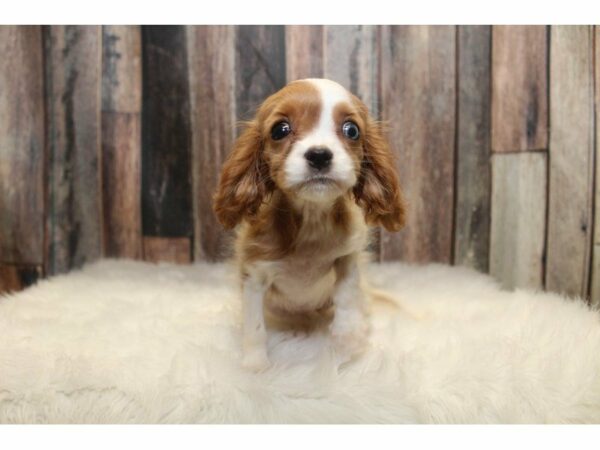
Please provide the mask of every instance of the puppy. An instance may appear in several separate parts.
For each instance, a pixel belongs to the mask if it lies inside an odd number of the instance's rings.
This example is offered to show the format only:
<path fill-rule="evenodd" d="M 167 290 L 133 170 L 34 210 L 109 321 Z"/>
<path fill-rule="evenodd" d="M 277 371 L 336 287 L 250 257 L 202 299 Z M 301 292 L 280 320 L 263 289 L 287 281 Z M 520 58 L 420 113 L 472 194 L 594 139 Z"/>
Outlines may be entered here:
<path fill-rule="evenodd" d="M 223 168 L 214 198 L 214 210 L 220 223 L 228 229 L 238 226 L 235 253 L 240 272 L 243 296 L 243 365 L 255 371 L 269 367 L 266 342 L 265 313 L 286 317 L 333 309 L 330 331 L 338 355 L 347 360 L 362 350 L 368 335 L 367 296 L 361 285 L 360 258 L 368 243 L 369 226 L 381 225 L 391 232 L 403 227 L 405 209 L 393 158 L 380 125 L 370 117 L 366 105 L 339 84 L 325 79 L 307 79 L 293 82 L 266 99 L 236 142 Z"/>

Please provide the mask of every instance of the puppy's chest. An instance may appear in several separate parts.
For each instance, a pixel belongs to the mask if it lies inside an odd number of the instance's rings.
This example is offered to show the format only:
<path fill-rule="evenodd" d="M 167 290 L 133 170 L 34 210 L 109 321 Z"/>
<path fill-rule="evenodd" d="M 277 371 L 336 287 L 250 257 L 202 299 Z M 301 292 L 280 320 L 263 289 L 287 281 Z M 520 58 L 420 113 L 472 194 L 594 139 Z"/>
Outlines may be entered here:
<path fill-rule="evenodd" d="M 300 241 L 295 250 L 279 260 L 271 262 L 268 266 L 269 273 L 268 277 L 270 285 L 269 294 L 269 303 L 290 310 L 303 310 L 318 309 L 329 302 L 333 293 L 337 279 L 336 264 L 337 260 L 349 254 L 362 250 L 364 240 L 355 235 L 343 236 L 337 235 L 326 235 L 318 239 Z"/>

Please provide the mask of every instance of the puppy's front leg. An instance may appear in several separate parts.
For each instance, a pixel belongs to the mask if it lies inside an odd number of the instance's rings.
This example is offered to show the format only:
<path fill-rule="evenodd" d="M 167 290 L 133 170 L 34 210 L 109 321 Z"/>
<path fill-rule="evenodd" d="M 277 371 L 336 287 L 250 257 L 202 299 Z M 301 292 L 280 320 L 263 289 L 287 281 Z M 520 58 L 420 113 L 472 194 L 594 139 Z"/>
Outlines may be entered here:
<path fill-rule="evenodd" d="M 367 342 L 369 327 L 367 317 L 367 298 L 361 287 L 360 276 L 357 259 L 359 255 L 352 254 L 338 259 L 335 264 L 338 279 L 333 297 L 335 308 L 334 318 L 330 326 L 331 333 L 336 350 L 342 362 L 347 361 L 363 350 Z"/>
<path fill-rule="evenodd" d="M 243 303 L 242 307 L 243 313 L 243 366 L 254 371 L 259 371 L 265 369 L 270 365 L 267 354 L 267 338 L 263 308 L 263 302 L 266 289 L 264 285 L 254 277 L 250 275 L 245 278 L 243 282 Z"/>

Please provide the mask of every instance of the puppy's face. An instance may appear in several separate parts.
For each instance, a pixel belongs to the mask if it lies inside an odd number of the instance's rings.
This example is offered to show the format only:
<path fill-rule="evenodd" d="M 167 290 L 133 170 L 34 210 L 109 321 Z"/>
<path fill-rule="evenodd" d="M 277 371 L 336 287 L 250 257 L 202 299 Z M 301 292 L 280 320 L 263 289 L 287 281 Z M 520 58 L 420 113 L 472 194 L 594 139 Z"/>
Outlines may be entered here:
<path fill-rule="evenodd" d="M 263 145 L 263 157 L 268 167 L 270 177 L 278 188 L 300 199 L 317 202 L 330 202 L 355 186 L 359 177 L 363 155 L 363 132 L 366 122 L 366 109 L 359 100 L 334 81 L 319 79 L 310 79 L 292 83 L 266 100 L 258 112 L 257 119 Z"/>
<path fill-rule="evenodd" d="M 251 219 L 273 190 L 281 190 L 290 198 L 327 205 L 340 196 L 351 193 L 356 203 L 362 207 L 367 223 L 384 225 L 391 232 L 400 229 L 404 221 L 404 205 L 391 152 L 379 124 L 370 118 L 367 108 L 359 99 L 335 82 L 322 79 L 308 79 L 291 83 L 265 100 L 259 109 L 254 120 L 248 123 L 224 165 L 215 198 L 214 208 L 218 219 L 227 228 L 233 227 L 244 218 Z"/>

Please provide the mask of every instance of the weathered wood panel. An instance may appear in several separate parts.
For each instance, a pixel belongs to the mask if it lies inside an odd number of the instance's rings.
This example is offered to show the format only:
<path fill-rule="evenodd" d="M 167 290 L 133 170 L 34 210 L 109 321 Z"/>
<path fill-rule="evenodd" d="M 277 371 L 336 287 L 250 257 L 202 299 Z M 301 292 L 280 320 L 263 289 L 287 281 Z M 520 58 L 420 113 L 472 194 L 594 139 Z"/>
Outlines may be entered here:
<path fill-rule="evenodd" d="M 42 270 L 41 266 L 29 266 L 7 265 L 0 265 L 0 294 L 19 291 L 36 283 L 38 279 L 42 277 Z"/>
<path fill-rule="evenodd" d="M 264 99 L 283 87 L 286 83 L 285 26 L 237 26 L 236 31 L 236 92 L 237 120 L 250 120 Z"/>
<path fill-rule="evenodd" d="M 369 108 L 372 114 L 377 118 L 378 112 L 378 64 L 377 27 L 373 26 L 355 25 L 351 26 L 325 26 L 324 33 L 323 72 L 325 77 L 338 82 L 360 98 Z"/>
<path fill-rule="evenodd" d="M 406 227 L 398 234 L 382 233 L 382 259 L 400 259 L 413 262 L 450 262 L 452 245 L 454 178 L 455 104 L 456 99 L 455 42 L 455 26 L 384 26 L 382 30 L 381 80 L 382 86 L 382 119 L 388 121 L 391 130 L 390 139 L 408 206 Z"/>
<path fill-rule="evenodd" d="M 102 226 L 100 153 L 101 65 L 101 26 L 51 26 L 44 28 L 46 83 L 47 133 L 48 164 L 47 245 L 47 271 L 51 274 L 65 271 L 101 256 L 103 247 Z"/>
<path fill-rule="evenodd" d="M 539 289 L 543 288 L 543 269 L 546 218 L 547 164 L 547 154 L 542 152 L 528 152 L 526 153 L 496 154 L 492 156 L 492 199 L 490 261 L 490 273 L 506 288 L 530 288 Z"/>
<path fill-rule="evenodd" d="M 324 33 L 323 26 L 317 25 L 308 26 L 302 25 L 290 25 L 286 27 L 286 56 L 287 78 L 288 82 L 299 79 L 310 78 L 319 78 L 323 77 L 323 49 Z"/>
<path fill-rule="evenodd" d="M 139 26 L 103 26 L 102 92 L 102 135 L 103 199 L 105 250 L 107 256 L 142 258 L 141 228 L 141 94 L 142 88 L 141 65 L 141 32 Z"/>
<path fill-rule="evenodd" d="M 600 154 L 600 26 L 594 26 L 594 90 L 595 94 L 594 98 L 595 102 L 595 167 L 594 218 L 593 247 L 593 257 L 591 270 L 590 299 L 591 304 L 596 305 L 600 305 L 600 162 L 598 158 Z"/>
<path fill-rule="evenodd" d="M 44 111 L 42 43 L 40 26 L 0 26 L 0 59 L 2 63 L 0 67 L 0 263 L 14 263 L 41 264 L 43 259 L 44 190 L 43 186 L 44 150 Z"/>
<path fill-rule="evenodd" d="M 592 26 L 552 26 L 551 31 L 550 103 L 549 194 L 546 284 L 548 290 L 575 296 L 586 296 L 588 290 L 589 270 L 592 236 L 592 206 L 594 163 L 594 132 L 593 51 Z"/>
<path fill-rule="evenodd" d="M 104 212 L 105 252 L 106 256 L 123 257 L 138 259 L 142 257 L 141 226 L 140 195 L 141 176 L 140 157 L 140 147 L 141 135 L 139 115 L 130 113 L 102 112 L 103 170 L 103 198 Z"/>
<path fill-rule="evenodd" d="M 494 26 L 492 40 L 492 149 L 496 152 L 535 150 L 546 149 L 548 142 L 548 116 L 547 75 L 548 67 L 547 26 Z"/>
<path fill-rule="evenodd" d="M 192 211 L 190 102 L 185 26 L 144 26 L 143 31 L 143 72 L 144 76 L 142 186 L 142 199 L 143 233 L 147 236 L 191 236 L 193 232 Z"/>
<path fill-rule="evenodd" d="M 235 116 L 235 72 L 234 68 L 235 54 L 235 29 L 230 26 L 216 26 L 212 27 L 187 27 L 188 62 L 191 97 L 192 151 L 194 238 L 194 258 L 213 260 L 223 257 L 226 238 L 226 234 L 212 212 L 212 196 L 216 186 L 221 166 L 233 143 Z"/>
<path fill-rule="evenodd" d="M 103 26 L 102 47 L 103 56 L 102 67 L 102 111 L 106 111 L 126 113 L 140 113 L 142 98 L 141 81 L 141 31 L 140 26 Z"/>
<path fill-rule="evenodd" d="M 190 238 L 186 237 L 176 238 L 150 237 L 146 236 L 143 238 L 144 256 L 144 260 L 152 262 L 167 262 L 179 264 L 189 264 L 191 261 L 191 245 Z"/>
<path fill-rule="evenodd" d="M 490 174 L 490 94 L 491 72 L 490 68 L 491 26 L 459 26 L 458 31 L 458 68 L 457 139 L 455 227 L 454 242 L 454 262 L 484 272 L 488 272 L 489 258 L 490 194 L 491 185 Z"/>

